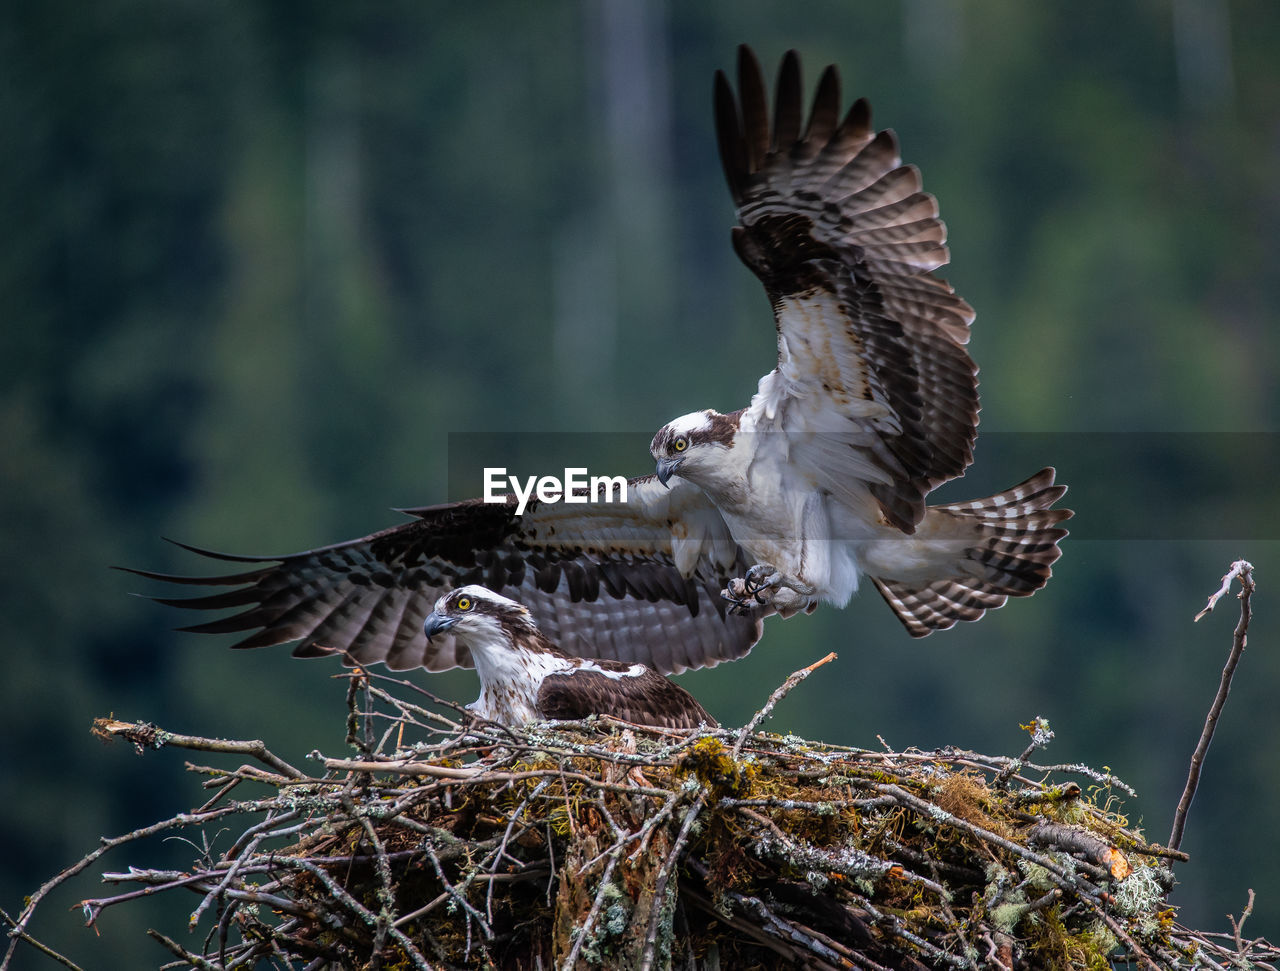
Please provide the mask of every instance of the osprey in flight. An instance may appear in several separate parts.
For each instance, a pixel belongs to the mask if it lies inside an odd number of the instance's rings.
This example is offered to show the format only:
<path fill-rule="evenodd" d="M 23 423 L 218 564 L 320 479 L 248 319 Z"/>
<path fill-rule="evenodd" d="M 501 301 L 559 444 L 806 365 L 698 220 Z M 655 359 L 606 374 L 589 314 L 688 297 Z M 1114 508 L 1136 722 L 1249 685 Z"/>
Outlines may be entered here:
<path fill-rule="evenodd" d="M 575 504 L 463 502 L 406 510 L 413 520 L 360 539 L 286 556 L 253 557 L 189 550 L 239 565 L 232 573 L 198 578 L 132 571 L 179 585 L 222 587 L 219 593 L 160 601 L 185 608 L 240 611 L 185 630 L 245 634 L 236 648 L 296 642 L 299 657 L 344 652 L 357 663 L 438 670 L 475 664 L 474 651 L 453 630 L 425 635 L 430 606 L 449 591 L 477 584 L 526 604 L 541 631 L 567 655 L 644 664 L 666 675 L 742 657 L 761 636 L 763 617 L 812 609 L 821 599 L 843 605 L 867 574 L 912 635 L 921 636 L 1034 592 L 1048 580 L 1069 511 L 1050 508 L 1063 493 L 1049 468 L 1004 493 L 973 502 L 926 507 L 926 494 L 970 465 L 977 422 L 976 369 L 965 348 L 974 311 L 932 272 L 949 259 L 935 199 L 921 191 L 918 170 L 901 164 L 893 132 L 873 132 L 865 100 L 840 116 L 838 73 L 827 67 L 805 124 L 798 57 L 792 51 L 783 59 L 771 123 L 762 73 L 750 50 L 739 50 L 739 104 L 723 74 L 716 74 L 715 106 L 721 156 L 740 219 L 732 238 L 739 256 L 763 282 L 774 310 L 779 358 L 748 409 L 728 415 L 700 411 L 668 423 L 652 441 L 657 474 L 630 480 L 624 503 Z"/>
<path fill-rule="evenodd" d="M 687 691 L 642 664 L 565 656 L 540 632 L 527 607 L 478 585 L 469 585 L 441 597 L 423 627 L 429 639 L 447 632 L 469 651 L 481 683 L 481 695 L 469 708 L 481 717 L 511 726 L 549 719 L 575 720 L 602 713 L 633 723 L 673 729 L 690 729 L 703 725 L 716 728 L 717 723 Z"/>
<path fill-rule="evenodd" d="M 1031 594 L 1048 580 L 1070 510 L 1049 508 L 1065 493 L 1049 467 L 1003 493 L 972 502 L 926 507 L 925 496 L 971 464 L 978 416 L 977 369 L 965 349 L 974 312 L 947 284 L 930 274 L 950 259 L 935 198 L 922 192 L 919 170 L 902 164 L 893 132 L 874 133 L 865 99 L 840 119 L 837 74 L 826 69 L 805 126 L 798 56 L 789 51 L 780 67 L 772 125 L 760 65 L 746 47 L 739 49 L 739 104 L 722 72 L 716 75 L 715 106 L 721 159 L 740 219 L 731 236 L 736 253 L 763 283 L 775 316 L 779 363 L 761 381 L 749 407 L 725 416 L 710 410 L 684 415 L 659 430 L 650 447 L 661 483 L 678 476 L 699 487 L 723 515 L 732 536 L 757 563 L 724 592 L 739 609 L 766 603 L 785 615 L 826 601 L 844 606 L 867 574 L 913 636 L 975 618 L 1012 596 Z"/>

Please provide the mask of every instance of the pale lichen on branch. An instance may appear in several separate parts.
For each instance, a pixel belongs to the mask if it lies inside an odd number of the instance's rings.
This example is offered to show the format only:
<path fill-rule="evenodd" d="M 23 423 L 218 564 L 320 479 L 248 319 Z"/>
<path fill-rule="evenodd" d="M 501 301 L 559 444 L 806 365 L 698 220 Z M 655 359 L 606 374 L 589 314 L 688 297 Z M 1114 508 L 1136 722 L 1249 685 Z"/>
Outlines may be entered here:
<path fill-rule="evenodd" d="M 144 896 L 181 891 L 197 894 L 191 929 L 213 921 L 200 943 L 184 946 L 169 934 L 151 934 L 183 966 L 208 969 L 255 966 L 452 967 L 751 966 L 784 962 L 814 968 L 1045 968 L 1117 961 L 1163 969 L 1242 964 L 1274 971 L 1280 952 L 1264 940 L 1246 941 L 1241 930 L 1253 899 L 1228 934 L 1205 934 L 1178 925 L 1167 899 L 1178 849 L 1153 845 L 1118 812 L 1122 781 L 1082 765 L 1039 765 L 1030 760 L 1054 738 L 1043 718 L 1029 722 L 1030 743 L 1015 758 L 958 750 L 869 751 L 758 731 L 776 703 L 830 656 L 790 676 L 743 729 L 684 732 L 643 729 L 598 716 L 583 723 L 546 723 L 519 729 L 440 715 L 422 688 L 362 669 L 351 675 L 347 717 L 354 758 L 313 753 L 318 773 L 311 776 L 276 756 L 264 742 L 207 739 L 116 720 L 100 720 L 97 731 L 132 742 L 142 753 L 169 746 L 255 760 L 259 765 L 189 767 L 217 789 L 198 809 L 108 841 L 40 888 L 17 917 L 5 916 L 12 940 L 0 968 L 8 969 L 19 945 L 75 967 L 30 931 L 34 912 L 50 893 L 112 849 L 143 853 L 145 837 L 188 831 L 199 854 L 184 871 L 130 867 L 103 875 L 104 882 L 129 889 L 82 902 L 87 922 Z M 246 778 L 269 787 L 260 799 L 230 798 Z M 230 827 L 231 844 L 216 855 L 204 833 Z"/>

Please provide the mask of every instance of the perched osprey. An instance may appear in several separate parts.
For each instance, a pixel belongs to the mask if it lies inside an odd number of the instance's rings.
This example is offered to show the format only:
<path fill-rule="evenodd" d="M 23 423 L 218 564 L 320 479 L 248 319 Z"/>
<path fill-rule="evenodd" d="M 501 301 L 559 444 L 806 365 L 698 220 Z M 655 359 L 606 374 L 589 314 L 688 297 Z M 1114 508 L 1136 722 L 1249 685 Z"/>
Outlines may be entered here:
<path fill-rule="evenodd" d="M 280 557 L 237 556 L 185 548 L 238 566 L 233 572 L 201 578 L 132 571 L 175 584 L 223 588 L 213 594 L 160 601 L 191 609 L 239 611 L 185 630 L 246 635 L 233 646 L 248 648 L 297 641 L 296 656 L 320 656 L 339 650 L 358 663 L 438 670 L 474 664 L 473 652 L 451 631 L 428 639 L 422 628 L 432 604 L 449 591 L 476 583 L 526 604 L 538 627 L 567 655 L 643 663 L 665 675 L 741 657 L 759 640 L 764 616 L 810 609 L 821 599 L 844 604 L 865 572 L 914 636 L 950 626 L 1045 584 L 1068 511 L 1049 508 L 1063 493 L 1048 469 L 1008 492 L 976 502 L 926 508 L 923 497 L 970 464 L 977 420 L 976 370 L 964 347 L 974 312 L 930 271 L 947 262 L 943 225 L 914 168 L 900 165 L 893 133 L 873 134 L 864 100 L 840 119 L 837 71 L 826 69 L 803 131 L 799 63 L 792 52 L 783 61 L 772 128 L 760 68 L 745 47 L 739 61 L 741 110 L 722 75 L 717 75 L 715 101 L 721 153 L 741 224 L 732 235 L 737 252 L 764 283 L 774 309 L 780 360 L 747 410 L 729 415 L 701 411 L 670 423 L 652 441 L 658 472 L 629 481 L 626 503 L 496 505 L 477 500 L 405 510 L 413 520 L 356 540 Z"/>
<path fill-rule="evenodd" d="M 778 366 L 762 379 L 749 407 L 725 416 L 709 409 L 679 417 L 658 431 L 650 447 L 661 483 L 683 478 L 709 497 L 755 565 L 728 585 L 724 596 L 741 609 L 767 603 L 785 616 L 824 601 L 844 606 L 867 574 L 913 636 L 976 618 L 1012 596 L 1029 595 L 1047 582 L 1070 510 L 1049 508 L 1065 493 L 1049 467 L 1003 493 L 975 501 L 929 507 L 924 498 L 941 483 L 961 475 L 972 460 L 978 413 L 976 368 L 965 349 L 974 312 L 947 284 L 929 273 L 949 260 L 935 198 L 922 192 L 919 170 L 902 164 L 893 132 L 872 130 L 868 104 L 859 99 L 841 120 L 837 74 L 828 67 L 819 84 L 808 122 L 804 124 L 799 58 L 789 51 L 780 68 L 772 125 L 760 66 L 749 49 L 739 49 L 739 103 L 723 73 L 716 75 L 715 106 L 721 158 L 740 222 L 731 235 L 739 257 L 761 279 L 773 308 L 777 335 Z"/>
<path fill-rule="evenodd" d="M 424 634 L 430 639 L 447 632 L 469 651 L 481 683 L 481 695 L 469 708 L 484 718 L 514 726 L 547 719 L 580 719 L 595 714 L 606 714 L 633 723 L 673 729 L 689 729 L 704 725 L 716 728 L 717 723 L 687 691 L 641 664 L 565 656 L 538 628 L 527 608 L 480 585 L 469 585 L 442 596 L 424 622 Z"/>

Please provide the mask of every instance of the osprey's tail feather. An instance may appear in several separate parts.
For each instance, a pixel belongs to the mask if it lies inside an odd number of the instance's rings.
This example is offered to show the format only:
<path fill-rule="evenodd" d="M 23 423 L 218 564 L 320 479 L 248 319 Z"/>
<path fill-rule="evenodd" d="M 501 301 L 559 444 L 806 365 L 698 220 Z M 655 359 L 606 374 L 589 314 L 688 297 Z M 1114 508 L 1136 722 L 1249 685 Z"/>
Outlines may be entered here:
<path fill-rule="evenodd" d="M 959 621 L 978 620 L 986 610 L 1002 606 L 1010 596 L 1028 596 L 1046 584 L 1061 553 L 1058 543 L 1068 532 L 1057 525 L 1073 515 L 1071 510 L 1050 508 L 1066 493 L 1066 487 L 1054 484 L 1055 470 L 1047 467 L 1020 484 L 995 495 L 974 501 L 929 507 L 925 521 L 932 520 L 926 532 L 938 536 L 951 551 L 944 569 L 953 575 L 930 581 L 872 576 L 874 584 L 913 637 L 922 637 L 936 630 L 949 628 Z"/>

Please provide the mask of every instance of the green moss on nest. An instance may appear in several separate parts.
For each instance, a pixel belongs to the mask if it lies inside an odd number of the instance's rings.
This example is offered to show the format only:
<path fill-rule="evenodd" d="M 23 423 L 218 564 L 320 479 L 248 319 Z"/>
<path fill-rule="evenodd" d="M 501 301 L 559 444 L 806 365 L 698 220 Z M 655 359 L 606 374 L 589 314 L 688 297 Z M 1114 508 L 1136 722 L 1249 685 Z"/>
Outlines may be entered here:
<path fill-rule="evenodd" d="M 283 954 L 303 965 L 322 959 L 336 966 L 428 967 L 660 967 L 715 960 L 723 968 L 792 965 L 953 969 L 966 961 L 1027 969 L 1104 968 L 1121 952 L 1162 968 L 1186 967 L 1198 946 L 1216 946 L 1179 928 L 1167 903 L 1170 854 L 1148 846 L 1123 813 L 1117 779 L 1082 767 L 1057 775 L 1021 761 L 969 752 L 870 752 L 759 732 L 650 733 L 599 720 L 510 731 L 492 726 L 453 726 L 395 754 L 368 749 L 352 762 L 332 758 L 322 779 L 259 776 L 276 794 L 223 810 L 217 800 L 190 816 L 189 824 L 227 826 L 238 812 L 247 825 L 229 861 L 202 859 L 164 885 L 214 895 L 234 942 L 222 950 L 217 933 L 189 965 L 214 968 Z M 413 706 L 399 702 L 383 717 L 421 731 Z"/>
<path fill-rule="evenodd" d="M 748 794 L 759 775 L 759 769 L 754 765 L 733 758 L 729 749 L 717 738 L 708 736 L 699 739 L 690 746 L 677 764 L 678 772 L 693 775 L 704 788 L 717 798 L 726 796 L 741 797 Z"/>

